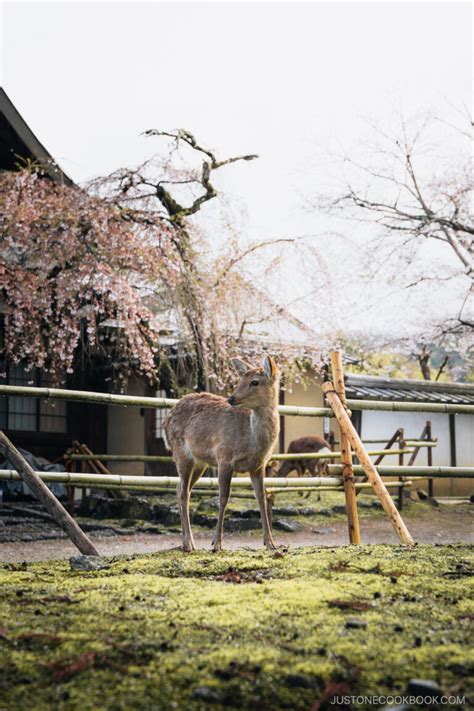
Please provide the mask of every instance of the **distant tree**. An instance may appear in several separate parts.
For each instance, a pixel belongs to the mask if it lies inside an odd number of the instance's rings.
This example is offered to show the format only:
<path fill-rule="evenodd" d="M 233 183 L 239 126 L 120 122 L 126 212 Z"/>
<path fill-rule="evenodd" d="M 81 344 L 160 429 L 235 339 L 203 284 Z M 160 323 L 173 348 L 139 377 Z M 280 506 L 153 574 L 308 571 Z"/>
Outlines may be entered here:
<path fill-rule="evenodd" d="M 292 323 L 299 321 L 288 310 L 272 301 L 258 283 L 244 268 L 245 260 L 267 247 L 292 244 L 294 240 L 285 238 L 256 241 L 242 246 L 231 226 L 227 225 L 227 240 L 222 240 L 217 251 L 215 244 L 209 244 L 195 217 L 203 207 L 218 196 L 213 177 L 219 169 L 239 161 L 252 161 L 258 157 L 254 154 L 218 159 L 213 151 L 199 144 L 191 133 L 183 129 L 170 132 L 152 129 L 146 132 L 147 136 L 165 139 L 168 149 L 134 169 L 121 169 L 88 185 L 90 191 L 121 211 L 124 220 L 146 231 L 153 225 L 166 225 L 175 253 L 176 276 L 171 289 L 157 279 L 150 295 L 158 309 L 174 317 L 186 345 L 192 353 L 197 390 L 221 391 L 234 376 L 230 364 L 230 356 L 235 355 L 244 345 L 251 352 L 247 330 L 249 326 L 272 322 L 276 315 L 284 316 Z M 279 344 L 280 363 L 285 365 L 287 372 L 304 370 L 304 366 L 294 360 L 299 353 L 288 344 Z M 265 279 L 271 276 L 272 258 L 265 261 Z M 315 346 L 311 355 L 319 355 Z"/>
<path fill-rule="evenodd" d="M 472 152 L 472 123 L 463 117 L 466 128 L 442 122 L 437 118 L 426 115 L 412 121 L 400 120 L 399 130 L 387 130 L 373 124 L 370 145 L 362 147 L 363 156 L 347 155 L 343 157 L 341 168 L 344 175 L 344 184 L 337 195 L 321 196 L 311 203 L 335 216 L 367 225 L 367 240 L 373 240 L 370 251 L 374 265 L 374 274 L 367 268 L 371 278 L 380 278 L 382 268 L 384 278 L 397 280 L 405 290 L 429 284 L 432 288 L 432 306 L 429 313 L 423 312 L 418 341 L 441 340 L 453 347 L 463 339 L 465 346 L 474 328 L 472 301 L 474 278 L 474 234 Z M 464 284 L 463 293 L 456 308 L 448 318 L 438 316 L 437 284 L 454 279 L 460 284 Z M 438 251 L 437 261 L 424 257 L 421 248 L 428 242 L 445 246 L 446 252 Z M 440 142 L 439 129 L 444 124 L 446 143 Z M 444 253 L 445 257 L 444 271 L 441 266 Z"/>

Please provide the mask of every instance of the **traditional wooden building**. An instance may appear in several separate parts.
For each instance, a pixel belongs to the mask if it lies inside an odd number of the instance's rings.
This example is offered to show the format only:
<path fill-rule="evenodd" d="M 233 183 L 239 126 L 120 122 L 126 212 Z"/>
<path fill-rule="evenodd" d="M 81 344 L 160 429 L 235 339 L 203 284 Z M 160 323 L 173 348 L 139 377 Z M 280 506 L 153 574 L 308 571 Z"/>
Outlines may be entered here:
<path fill-rule="evenodd" d="M 74 439 L 88 442 L 96 451 L 105 449 L 107 442 L 107 408 L 100 405 L 39 400 L 34 398 L 0 396 L 0 429 L 4 430 L 16 445 L 24 448 L 39 456 L 55 459 L 62 455 Z M 44 180 L 53 180 L 73 187 L 73 182 L 61 168 L 35 135 L 11 101 L 4 90 L 0 88 L 0 171 L 15 171 L 31 162 L 40 165 Z M 27 372 L 21 364 L 13 364 L 2 360 L 0 364 L 0 382 L 4 384 L 50 386 L 48 375 L 36 369 Z M 88 366 L 77 370 L 74 376 L 65 380 L 65 387 L 99 390 L 106 390 L 102 375 L 92 367 Z M 0 356 L 6 305 L 0 293 Z"/>

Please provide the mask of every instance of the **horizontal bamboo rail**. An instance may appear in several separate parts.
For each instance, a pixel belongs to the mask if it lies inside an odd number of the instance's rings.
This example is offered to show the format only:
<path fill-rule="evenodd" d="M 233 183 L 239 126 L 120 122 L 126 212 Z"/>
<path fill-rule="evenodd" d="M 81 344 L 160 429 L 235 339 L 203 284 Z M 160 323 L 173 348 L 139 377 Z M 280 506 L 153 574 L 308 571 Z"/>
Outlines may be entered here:
<path fill-rule="evenodd" d="M 89 487 L 95 484 L 103 488 L 122 487 L 137 489 L 174 489 L 179 481 L 179 477 L 161 477 L 130 475 L 58 472 L 36 472 L 43 482 L 63 483 L 69 485 Z M 431 477 L 436 478 L 474 478 L 474 468 L 436 467 L 415 467 L 378 467 L 378 471 L 381 476 L 397 476 L 401 473 L 410 477 L 410 479 Z M 313 487 L 318 488 L 322 486 L 340 487 L 342 483 L 342 477 L 338 476 L 342 470 L 342 465 L 329 465 L 329 477 L 269 477 L 265 479 L 266 486 L 288 489 L 294 487 L 300 489 L 306 487 Z M 218 490 L 218 477 L 207 477 L 203 476 L 193 488 Z M 10 480 L 17 481 L 22 479 L 14 469 L 0 470 L 0 481 Z M 251 482 L 249 477 L 233 477 L 231 486 L 239 488 L 251 488 Z M 358 475 L 364 473 L 362 466 L 354 465 L 354 474 Z M 386 486 L 391 483 L 398 486 L 401 482 L 386 482 Z"/>
<path fill-rule="evenodd" d="M 311 486 L 289 487 L 283 488 L 277 487 L 273 488 L 271 485 L 271 479 L 266 479 L 265 481 L 267 493 L 275 493 L 309 491 L 317 490 L 318 491 L 337 491 L 344 492 L 344 488 L 342 483 L 338 486 L 329 486 L 315 487 Z M 411 480 L 407 480 L 401 483 L 399 481 L 385 482 L 386 488 L 397 488 L 411 486 L 413 482 Z M 373 485 L 369 482 L 365 483 L 355 483 L 355 489 L 360 490 L 371 489 Z"/>
<path fill-rule="evenodd" d="M 173 461 L 173 457 L 164 455 L 101 454 L 75 454 L 64 454 L 64 460 L 69 461 L 120 461 L 143 462 L 169 462 Z M 286 460 L 299 459 L 303 460 L 308 459 L 336 459 L 340 457 L 340 452 L 329 452 L 325 453 L 314 453 L 276 454 L 271 456 L 270 460 Z M 413 449 L 408 448 L 404 449 L 393 449 L 369 451 L 368 455 L 376 455 L 385 454 L 386 456 L 404 453 L 413 453 Z"/>
<path fill-rule="evenodd" d="M 83 391 L 64 389 L 34 387 L 29 386 L 0 385 L 0 395 L 35 397 L 49 399 L 56 399 L 72 401 L 89 402 L 104 404 L 146 407 L 158 409 L 172 407 L 178 403 L 179 399 L 149 397 L 141 396 L 121 395 L 89 391 Z"/>
<path fill-rule="evenodd" d="M 9 385 L 0 385 L 0 395 L 27 397 L 33 397 L 45 399 L 54 399 L 84 402 L 91 402 L 110 405 L 119 405 L 159 409 L 174 407 L 180 399 L 166 398 L 159 398 L 140 396 L 121 395 L 88 391 Z M 332 417 L 332 412 L 330 408 L 320 407 L 286 406 L 282 405 L 278 407 L 280 415 L 288 415 L 318 417 Z"/>
<path fill-rule="evenodd" d="M 173 407 L 180 400 L 171 398 L 158 398 L 141 396 L 121 395 L 89 391 L 9 385 L 0 385 L 0 395 L 27 397 L 34 397 L 46 399 L 59 399 L 72 401 L 91 402 L 103 404 L 133 406 L 157 409 Z M 363 400 L 347 399 L 347 406 L 353 410 L 401 411 L 414 412 L 435 412 L 461 414 L 474 414 L 474 405 L 467 405 L 420 402 Z M 321 407 L 308 407 L 280 405 L 278 409 L 281 415 L 317 417 L 334 417 L 331 408 Z"/>
<path fill-rule="evenodd" d="M 95 483 L 107 488 L 114 486 L 145 487 L 149 488 L 158 487 L 174 489 L 179 481 L 179 477 L 123 475 L 113 474 L 108 475 L 88 473 L 52 472 L 36 472 L 42 481 L 70 484 L 78 486 L 88 486 Z M 283 488 L 305 486 L 311 485 L 316 487 L 324 485 L 337 486 L 343 481 L 340 477 L 312 477 L 287 479 L 283 477 L 272 477 L 271 481 L 273 485 Z M 219 490 L 218 477 L 203 477 L 196 482 L 193 488 Z M 231 486 L 239 488 L 252 488 L 250 477 L 234 477 Z M 0 480 L 20 480 L 21 478 L 15 470 L 0 470 Z"/>
<path fill-rule="evenodd" d="M 410 447 L 423 448 L 432 448 L 437 447 L 437 441 L 429 442 L 424 441 L 420 440 L 406 440 L 405 438 L 405 444 Z"/>
<path fill-rule="evenodd" d="M 433 438 L 429 441 L 425 440 L 421 440 L 414 438 L 405 437 L 404 439 L 405 443 L 411 446 L 419 443 L 420 442 L 425 446 L 430 446 L 432 447 L 437 445 L 437 438 Z M 361 441 L 365 444 L 386 444 L 389 437 L 384 437 L 386 438 L 380 439 L 363 438 Z M 340 440 L 334 440 L 334 444 L 340 444 Z"/>
<path fill-rule="evenodd" d="M 384 466 L 378 465 L 377 470 L 379 474 L 385 477 L 392 476 L 399 476 L 399 475 L 412 477 L 419 476 L 437 478 L 474 478 L 474 467 L 427 466 Z M 329 474 L 338 474 L 342 472 L 342 466 L 337 464 L 333 465 L 329 463 L 328 468 Z M 363 467 L 359 465 L 354 465 L 354 473 L 357 475 L 363 475 L 364 471 Z"/>
<path fill-rule="evenodd" d="M 363 410 L 409 412 L 429 412 L 440 413 L 463 414 L 474 414 L 474 405 L 464 404 L 430 403 L 432 402 L 416 402 L 394 401 L 363 400 L 347 399 L 347 406 L 352 410 Z"/>
<path fill-rule="evenodd" d="M 92 455 L 78 454 L 67 454 L 62 458 L 66 461 L 98 461 L 141 462 L 170 462 L 174 461 L 172 456 L 166 455 L 149 455 L 107 454 Z"/>

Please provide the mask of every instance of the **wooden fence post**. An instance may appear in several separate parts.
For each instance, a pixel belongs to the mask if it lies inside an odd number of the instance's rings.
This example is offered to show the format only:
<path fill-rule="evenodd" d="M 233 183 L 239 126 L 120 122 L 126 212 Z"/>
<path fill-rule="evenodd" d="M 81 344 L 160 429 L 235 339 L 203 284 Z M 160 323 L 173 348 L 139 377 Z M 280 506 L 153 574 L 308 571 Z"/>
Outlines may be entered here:
<path fill-rule="evenodd" d="M 341 432 L 344 431 L 348 438 L 384 509 L 389 516 L 393 526 L 401 542 L 406 545 L 413 546 L 414 542 L 390 495 L 373 463 L 370 459 L 346 411 L 341 403 L 332 383 L 323 383 L 322 388 L 340 426 Z"/>
<path fill-rule="evenodd" d="M 55 521 L 65 532 L 82 554 L 87 555 L 99 556 L 100 554 L 91 541 L 82 530 L 59 501 L 52 493 L 4 433 L 0 430 L 0 449 L 8 460 L 12 462 L 19 475 L 37 497 Z"/>
<path fill-rule="evenodd" d="M 400 427 L 399 432 L 399 440 L 398 438 L 399 445 L 399 449 L 402 450 L 405 448 L 404 429 Z M 402 512 L 403 506 L 403 487 L 398 488 L 398 510 Z M 398 455 L 399 462 L 399 466 L 404 466 L 404 456 L 403 452 Z M 404 481 L 404 477 L 399 477 L 399 481 L 402 482 Z"/>
<path fill-rule="evenodd" d="M 345 502 L 348 522 L 349 540 L 351 544 L 360 544 L 361 541 L 357 505 L 356 492 L 352 464 L 352 457 L 351 446 L 346 434 L 341 427 L 340 440 L 341 459 L 344 484 Z M 344 377 L 341 353 L 337 351 L 331 353 L 331 358 L 332 376 L 335 389 L 343 406 L 346 407 L 346 402 Z"/>
<path fill-rule="evenodd" d="M 427 421 L 425 430 L 426 434 L 426 440 L 431 441 L 432 437 L 431 421 Z M 433 480 L 431 477 L 428 481 L 428 494 L 431 500 L 433 498 L 434 494 Z M 428 466 L 432 466 L 432 448 L 427 446 L 427 462 Z"/>

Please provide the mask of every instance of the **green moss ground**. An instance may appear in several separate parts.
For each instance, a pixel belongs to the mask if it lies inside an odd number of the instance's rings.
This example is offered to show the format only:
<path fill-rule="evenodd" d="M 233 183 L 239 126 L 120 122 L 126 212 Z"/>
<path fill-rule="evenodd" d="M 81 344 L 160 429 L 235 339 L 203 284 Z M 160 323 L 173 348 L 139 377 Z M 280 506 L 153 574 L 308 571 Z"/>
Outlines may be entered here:
<path fill-rule="evenodd" d="M 110 560 L 110 568 L 95 572 L 71 572 L 67 561 L 1 567 L 0 646 L 0 709 L 154 710 L 219 708 L 308 710 L 332 690 L 340 694 L 400 694 L 411 677 L 435 680 L 445 689 L 467 694 L 473 664 L 469 649 L 469 625 L 474 613 L 471 592 L 472 553 L 467 545 L 422 546 L 409 550 L 394 546 L 292 549 L 288 554 L 244 551 L 216 555 L 201 551 L 188 555 L 175 551 Z M 346 628 L 349 618 L 365 621 L 366 628 Z"/>

